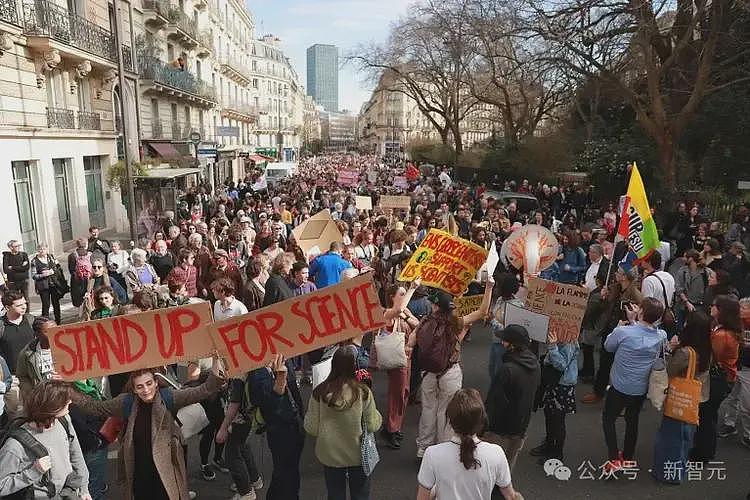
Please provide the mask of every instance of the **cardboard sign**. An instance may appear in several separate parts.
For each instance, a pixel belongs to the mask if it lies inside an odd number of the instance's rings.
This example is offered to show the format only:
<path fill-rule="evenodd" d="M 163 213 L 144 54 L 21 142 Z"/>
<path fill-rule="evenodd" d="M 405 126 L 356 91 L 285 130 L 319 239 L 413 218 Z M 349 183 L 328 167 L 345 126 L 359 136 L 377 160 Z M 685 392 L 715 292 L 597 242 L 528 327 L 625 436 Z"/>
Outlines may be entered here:
<path fill-rule="evenodd" d="M 326 288 L 272 305 L 244 315 L 227 319 L 213 324 L 210 328 L 210 333 L 219 354 L 223 357 L 230 376 L 236 376 L 268 364 L 276 354 L 280 353 L 289 358 L 360 335 L 365 332 L 375 330 L 385 325 L 383 314 L 371 272 Z"/>
<path fill-rule="evenodd" d="M 479 268 L 485 263 L 488 254 L 487 250 L 471 242 L 442 231 L 432 228 L 428 233 L 403 269 L 399 277 L 399 281 L 412 281 L 418 277 L 422 278 L 422 285 L 443 289 L 455 296 L 460 295 L 465 292 L 469 284 L 475 277 Z"/>
<path fill-rule="evenodd" d="M 527 331 L 531 339 L 542 343 L 546 343 L 549 329 L 550 317 L 544 314 L 532 311 L 528 309 L 517 306 L 511 303 L 506 304 L 504 320 L 506 325 L 513 324 L 523 326 Z"/>
<path fill-rule="evenodd" d="M 372 200 L 370 196 L 356 196 L 356 208 L 360 210 L 372 210 Z"/>
<path fill-rule="evenodd" d="M 212 321 L 211 306 L 207 301 L 202 303 L 183 306 L 60 326 L 51 329 L 48 335 L 56 372 L 66 381 L 74 381 L 201 358 L 211 355 L 214 348 L 207 330 Z"/>
<path fill-rule="evenodd" d="M 526 307 L 532 311 L 545 314 L 550 317 L 550 329 L 556 330 L 559 342 L 572 342 L 578 339 L 581 325 L 587 306 L 589 290 L 584 287 L 559 283 L 537 278 L 528 278 L 528 291 L 526 299 Z"/>
<path fill-rule="evenodd" d="M 326 209 L 312 216 L 293 229 L 292 233 L 296 242 L 306 255 L 313 247 L 318 247 L 321 252 L 327 252 L 332 242 L 341 242 L 343 238 L 330 215 L 330 211 Z"/>
<path fill-rule="evenodd" d="M 411 198 L 408 196 L 396 196 L 384 195 L 380 197 L 379 206 L 383 209 L 410 209 L 411 203 Z"/>
<path fill-rule="evenodd" d="M 359 172 L 355 170 L 343 170 L 338 173 L 337 183 L 342 186 L 351 186 L 359 184 Z"/>
<path fill-rule="evenodd" d="M 475 295 L 455 298 L 454 303 L 455 308 L 453 312 L 455 316 L 462 317 L 479 310 L 483 298 L 483 294 L 479 295 Z"/>

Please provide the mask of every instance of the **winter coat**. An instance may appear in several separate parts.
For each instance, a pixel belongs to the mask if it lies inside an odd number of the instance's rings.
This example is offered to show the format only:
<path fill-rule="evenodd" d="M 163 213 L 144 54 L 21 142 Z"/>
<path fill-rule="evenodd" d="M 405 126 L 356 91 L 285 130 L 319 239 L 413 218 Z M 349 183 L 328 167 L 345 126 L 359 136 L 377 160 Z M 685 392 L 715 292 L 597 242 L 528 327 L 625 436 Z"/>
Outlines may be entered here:
<path fill-rule="evenodd" d="M 183 448 L 183 440 L 180 429 L 157 391 L 152 408 L 152 453 L 155 466 L 170 500 L 188 500 L 187 479 Z M 138 395 L 133 395 L 133 406 L 126 424 L 119 437 L 121 447 L 118 457 L 116 477 L 121 487 L 121 499 L 126 500 L 141 500 L 133 498 L 133 487 L 135 463 L 134 440 L 134 427 L 140 405 Z M 219 391 L 221 387 L 221 380 L 211 374 L 205 383 L 198 387 L 173 390 L 174 412 L 186 406 L 203 401 Z M 99 417 L 117 416 L 122 419 L 126 392 L 111 400 L 99 401 L 85 397 L 73 403 L 84 412 Z"/>
<path fill-rule="evenodd" d="M 497 435 L 525 436 L 529 423 L 537 388 L 540 383 L 541 374 L 538 358 L 534 353 L 527 349 L 508 351 L 503 358 L 503 363 L 492 380 L 485 405 L 488 417 L 488 429 Z"/>
<path fill-rule="evenodd" d="M 558 281 L 562 283 L 571 284 L 576 284 L 582 282 L 582 277 L 585 273 L 587 267 L 586 262 L 586 256 L 581 248 L 577 247 L 572 249 L 566 246 L 562 248 L 561 252 L 563 259 L 558 262 L 559 272 Z M 570 268 L 566 269 L 567 265 Z"/>

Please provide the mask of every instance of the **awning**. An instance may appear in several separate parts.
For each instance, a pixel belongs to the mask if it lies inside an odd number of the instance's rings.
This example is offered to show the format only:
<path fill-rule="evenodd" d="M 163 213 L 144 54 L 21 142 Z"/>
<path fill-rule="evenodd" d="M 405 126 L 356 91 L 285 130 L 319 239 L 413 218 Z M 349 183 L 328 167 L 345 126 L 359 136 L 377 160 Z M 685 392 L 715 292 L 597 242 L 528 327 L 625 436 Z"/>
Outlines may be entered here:
<path fill-rule="evenodd" d="M 160 156 L 164 158 L 178 158 L 183 156 L 171 143 L 161 142 L 149 142 L 148 145 Z"/>
<path fill-rule="evenodd" d="M 253 161 L 256 163 L 261 163 L 269 161 L 269 159 L 268 158 L 261 155 L 255 154 L 248 156 L 248 159 Z"/>
<path fill-rule="evenodd" d="M 148 175 L 140 176 L 135 176 L 135 178 L 145 179 L 149 178 L 168 179 L 172 179 L 189 175 L 201 173 L 201 168 L 152 168 L 154 169 L 147 169 Z"/>

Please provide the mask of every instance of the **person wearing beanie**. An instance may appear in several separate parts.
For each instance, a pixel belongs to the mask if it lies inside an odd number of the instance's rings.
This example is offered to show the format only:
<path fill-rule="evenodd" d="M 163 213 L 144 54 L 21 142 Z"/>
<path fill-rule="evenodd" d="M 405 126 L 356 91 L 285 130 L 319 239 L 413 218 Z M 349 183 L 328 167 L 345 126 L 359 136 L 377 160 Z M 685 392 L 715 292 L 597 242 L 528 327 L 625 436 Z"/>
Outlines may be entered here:
<path fill-rule="evenodd" d="M 512 324 L 495 333 L 502 343 L 505 350 L 502 362 L 493 377 L 485 404 L 488 417 L 488 430 L 498 436 L 500 444 L 506 454 L 511 471 L 515 463 L 518 454 L 523 447 L 537 388 L 540 382 L 540 365 L 537 357 L 530 349 L 531 342 L 527 331 L 523 326 Z"/>

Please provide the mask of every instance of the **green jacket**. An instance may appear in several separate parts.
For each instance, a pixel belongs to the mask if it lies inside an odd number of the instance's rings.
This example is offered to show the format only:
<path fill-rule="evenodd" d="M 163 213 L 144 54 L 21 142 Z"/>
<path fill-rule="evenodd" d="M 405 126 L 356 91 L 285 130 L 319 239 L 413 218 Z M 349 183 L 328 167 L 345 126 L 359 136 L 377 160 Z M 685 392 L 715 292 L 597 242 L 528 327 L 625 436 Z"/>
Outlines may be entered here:
<path fill-rule="evenodd" d="M 331 467 L 351 467 L 361 465 L 361 450 L 362 418 L 363 414 L 368 431 L 375 432 L 381 427 L 382 418 L 376 407 L 373 395 L 369 388 L 362 386 L 360 397 L 355 402 L 351 403 L 353 393 L 350 387 L 346 385 L 342 401 L 338 401 L 332 406 L 311 397 L 305 418 L 304 427 L 307 433 L 317 438 L 315 448 L 317 458 L 323 465 Z"/>

